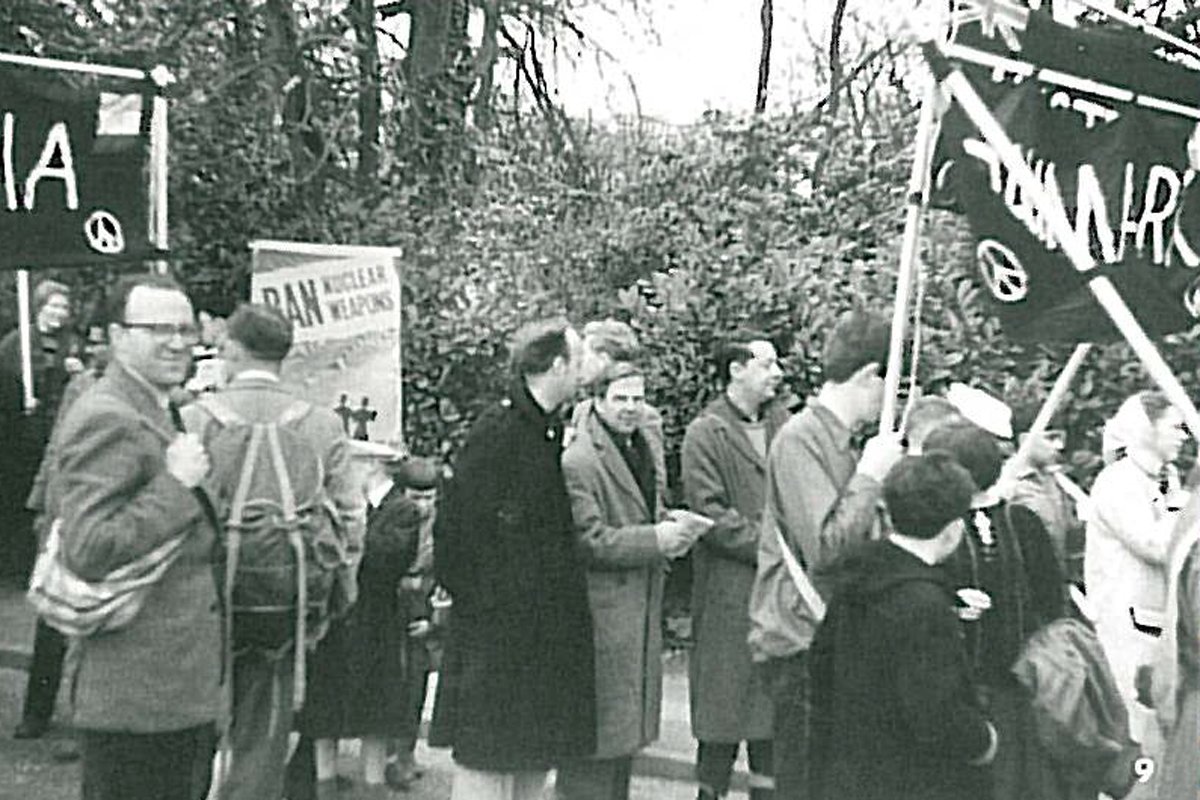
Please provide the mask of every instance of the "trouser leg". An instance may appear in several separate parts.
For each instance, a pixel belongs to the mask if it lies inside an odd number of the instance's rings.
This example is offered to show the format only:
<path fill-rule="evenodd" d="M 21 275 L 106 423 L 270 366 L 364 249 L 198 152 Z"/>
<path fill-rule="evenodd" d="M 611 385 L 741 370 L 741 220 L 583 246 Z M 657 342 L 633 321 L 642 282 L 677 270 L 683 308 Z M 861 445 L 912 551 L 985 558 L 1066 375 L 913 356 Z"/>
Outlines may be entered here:
<path fill-rule="evenodd" d="M 212 725 L 173 732 L 149 734 L 136 734 L 96 731 L 82 731 L 80 737 L 82 748 L 82 800 L 163 800 L 168 797 L 183 800 L 204 800 L 210 788 L 212 760 L 215 748 L 215 736 Z"/>
<path fill-rule="evenodd" d="M 731 772 L 738 753 L 739 743 L 710 742 L 700 741 L 698 745 L 697 758 L 697 778 L 699 786 L 699 798 L 720 798 L 728 792 Z"/>
<path fill-rule="evenodd" d="M 750 771 L 749 782 L 750 800 L 771 800 L 775 797 L 774 764 L 773 754 L 774 748 L 773 741 L 768 739 L 747 742 L 748 759 Z"/>
<path fill-rule="evenodd" d="M 632 756 L 612 759 L 582 759 L 569 761 L 559 766 L 556 781 L 556 797 L 560 800 L 628 800 L 632 773 Z"/>
<path fill-rule="evenodd" d="M 810 795 L 808 753 L 810 734 L 810 690 L 807 654 L 803 652 L 793 656 L 768 662 L 765 666 L 774 705 L 774 717 L 773 760 L 776 800 L 804 800 Z"/>
<path fill-rule="evenodd" d="M 293 720 L 293 659 L 290 651 L 275 657 L 256 650 L 237 655 L 234 664 L 234 704 L 230 737 L 232 759 L 223 789 L 222 800 L 256 800 L 282 797 L 289 736 Z"/>
<path fill-rule="evenodd" d="M 23 707 L 22 722 L 41 727 L 47 726 L 53 715 L 55 702 L 62 676 L 64 660 L 67 648 L 67 640 L 63 635 L 39 620 L 36 626 L 32 657 L 29 670 Z"/>

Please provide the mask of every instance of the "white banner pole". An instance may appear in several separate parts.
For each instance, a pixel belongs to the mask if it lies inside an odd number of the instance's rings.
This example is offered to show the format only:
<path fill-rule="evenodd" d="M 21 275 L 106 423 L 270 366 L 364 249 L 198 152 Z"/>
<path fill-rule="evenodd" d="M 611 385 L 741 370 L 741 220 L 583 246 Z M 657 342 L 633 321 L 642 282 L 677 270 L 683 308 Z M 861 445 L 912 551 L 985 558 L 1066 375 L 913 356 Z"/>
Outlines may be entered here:
<path fill-rule="evenodd" d="M 135 80 L 144 80 L 148 77 L 145 71 L 138 69 L 31 56 L 0 52 L 0 63 L 8 63 L 29 67 L 94 74 L 103 76 Z"/>
<path fill-rule="evenodd" d="M 914 278 L 920 269 L 919 254 L 923 215 L 928 201 L 930 186 L 930 168 L 939 127 L 942 103 L 936 80 L 931 78 L 922 103 L 915 140 L 915 149 L 909 184 L 905 225 L 901 248 L 884 391 L 884 397 L 880 417 L 880 433 L 887 433 L 895 430 L 898 391 L 903 371 L 903 357 Z"/>
<path fill-rule="evenodd" d="M 943 84 L 993 149 L 1005 168 L 1019 183 L 1021 190 L 1043 216 L 1048 229 L 1076 270 L 1082 273 L 1094 271 L 1096 264 L 1083 239 L 1075 234 L 1060 199 L 1047 192 L 1022 157 L 1019 151 L 961 71 L 954 69 L 943 79 Z M 1200 414 L 1181 384 L 1109 279 L 1102 275 L 1089 280 L 1088 285 L 1096 299 L 1143 364 L 1150 376 L 1184 416 L 1193 436 L 1200 440 Z M 943 61 L 938 53 L 930 61 Z"/>
<path fill-rule="evenodd" d="M 169 245 L 168 213 L 169 183 L 168 141 L 169 137 L 168 120 L 169 105 L 166 97 L 156 93 L 153 99 L 150 136 L 151 142 L 151 217 L 152 241 L 156 249 L 165 252 Z M 151 74 L 156 76 L 159 85 L 162 89 L 174 79 L 160 66 Z M 169 271 L 168 262 L 161 259 L 155 262 L 155 272 L 166 275 Z"/>
<path fill-rule="evenodd" d="M 24 413 L 31 414 L 37 405 L 34 390 L 32 364 L 32 332 L 30 290 L 30 275 L 28 270 L 20 269 L 16 272 L 19 323 L 19 337 Z"/>
<path fill-rule="evenodd" d="M 1075 377 L 1093 346 L 1091 343 L 1082 343 L 1076 346 L 1064 367 L 1057 377 L 1045 401 L 1042 405 L 1020 444 L 1016 453 L 1005 465 L 1006 473 L 1013 475 L 1019 474 L 1026 464 L 1035 440 L 1046 431 L 1054 415 L 1061 406 Z"/>

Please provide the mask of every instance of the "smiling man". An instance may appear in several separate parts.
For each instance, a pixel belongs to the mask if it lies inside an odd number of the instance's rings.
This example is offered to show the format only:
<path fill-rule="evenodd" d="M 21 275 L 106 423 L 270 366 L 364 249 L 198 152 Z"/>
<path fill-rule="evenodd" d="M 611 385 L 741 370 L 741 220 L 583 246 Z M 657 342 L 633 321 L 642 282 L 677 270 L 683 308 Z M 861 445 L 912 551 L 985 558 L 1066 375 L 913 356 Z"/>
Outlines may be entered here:
<path fill-rule="evenodd" d="M 183 544 L 159 581 L 152 586 L 138 615 L 120 629 L 77 639 L 78 663 L 74 681 L 74 719 L 83 746 L 82 796 L 94 800 L 151 800 L 205 797 L 210 778 L 221 682 L 221 643 L 218 600 L 210 561 L 217 534 L 194 491 L 209 470 L 209 459 L 195 436 L 176 432 L 168 393 L 184 380 L 190 363 L 190 349 L 199 339 L 191 304 L 179 285 L 164 276 L 138 275 L 122 279 L 110 292 L 109 327 L 113 359 L 105 374 L 72 405 L 63 421 L 47 496 L 48 518 L 60 518 L 64 564 L 86 580 L 98 580 L 182 536 Z"/>
<path fill-rule="evenodd" d="M 590 386 L 593 401 L 563 457 L 563 470 L 571 500 L 576 535 L 587 566 L 587 584 L 595 637 L 596 749 L 591 758 L 567 761 L 559 765 L 556 787 L 559 800 L 618 800 L 628 797 L 633 755 L 658 737 L 661 706 L 662 670 L 662 597 L 667 562 L 686 553 L 705 525 L 693 515 L 677 516 L 664 510 L 665 474 L 661 428 L 644 426 L 645 380 L 638 366 L 625 360 L 610 363 Z"/>
<path fill-rule="evenodd" d="M 697 770 L 701 799 L 725 796 L 740 743 L 747 742 L 751 798 L 763 800 L 773 795 L 772 732 L 773 709 L 770 696 L 753 666 L 747 639 L 749 632 L 748 604 L 755 575 L 766 478 L 767 448 L 790 414 L 777 398 L 783 375 L 775 347 L 762 332 L 741 330 L 731 333 L 717 347 L 714 360 L 725 389 L 689 424 L 682 447 L 682 479 L 689 508 L 716 521 L 696 546 L 693 562 L 692 600 L 694 648 L 689 662 L 692 730 L 698 741 Z"/>

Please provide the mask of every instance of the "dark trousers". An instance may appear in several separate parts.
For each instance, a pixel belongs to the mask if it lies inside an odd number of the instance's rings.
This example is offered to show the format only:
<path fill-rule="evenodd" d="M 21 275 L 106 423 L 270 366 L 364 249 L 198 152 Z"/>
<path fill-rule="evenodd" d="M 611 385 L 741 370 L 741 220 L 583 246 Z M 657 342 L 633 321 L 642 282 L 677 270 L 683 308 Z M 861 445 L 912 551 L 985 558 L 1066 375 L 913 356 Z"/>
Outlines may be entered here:
<path fill-rule="evenodd" d="M 210 787 L 216 739 L 213 725 L 207 725 L 174 732 L 143 734 L 82 730 L 79 734 L 82 752 L 82 800 L 205 800 Z"/>
<path fill-rule="evenodd" d="M 269 654 L 254 649 L 236 655 L 234 663 L 234 702 L 230 740 L 232 752 L 231 766 L 225 780 L 222 793 L 223 800 L 257 800 L 282 797 L 289 739 L 293 720 L 293 695 L 294 655 L 290 648 L 281 653 Z"/>
<path fill-rule="evenodd" d="M 28 674 L 21 721 L 36 726 L 45 727 L 51 721 L 62 676 L 64 658 L 67 650 L 67 640 L 63 635 L 39 620 L 36 626 L 32 656 Z"/>
<path fill-rule="evenodd" d="M 408 703 L 408 714 L 412 727 L 410 736 L 399 737 L 395 742 L 397 753 L 404 755 L 411 755 L 415 749 L 416 743 L 420 735 L 420 728 L 427 690 L 429 671 L 414 671 L 409 677 L 407 689 Z"/>
<path fill-rule="evenodd" d="M 557 800 L 629 800 L 632 769 L 632 756 L 612 759 L 586 759 L 574 760 L 558 765 L 554 792 Z"/>
<path fill-rule="evenodd" d="M 697 761 L 697 778 L 703 796 L 720 797 L 728 792 L 732 770 L 737 758 L 740 743 L 711 742 L 701 741 L 698 746 Z M 756 799 L 771 797 L 771 779 L 773 775 L 773 744 L 771 740 L 747 741 L 748 760 L 751 773 L 751 797 Z"/>
<path fill-rule="evenodd" d="M 804 800 L 810 796 L 809 781 L 809 749 L 811 714 L 811 693 L 807 652 L 801 652 L 790 657 L 770 660 L 762 665 L 765 680 L 773 699 L 774 717 L 773 761 L 775 784 L 775 800 Z"/>

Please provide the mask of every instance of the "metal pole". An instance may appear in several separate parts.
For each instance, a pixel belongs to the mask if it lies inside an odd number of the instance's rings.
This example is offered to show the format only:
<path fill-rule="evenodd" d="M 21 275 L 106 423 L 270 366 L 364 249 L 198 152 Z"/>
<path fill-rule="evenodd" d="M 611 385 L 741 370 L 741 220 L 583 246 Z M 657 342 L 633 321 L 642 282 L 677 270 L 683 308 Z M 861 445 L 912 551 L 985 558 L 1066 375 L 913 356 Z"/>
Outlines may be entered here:
<path fill-rule="evenodd" d="M 923 214 L 928 201 L 930 185 L 930 167 L 939 126 L 942 104 L 936 81 L 932 76 L 922 102 L 915 142 L 915 149 L 909 185 L 904 234 L 902 241 L 888 357 L 885 376 L 884 398 L 880 416 L 880 433 L 895 431 L 897 398 L 903 365 L 903 356 L 914 277 L 919 269 L 919 253 Z"/>
<path fill-rule="evenodd" d="M 1045 190 L 1021 156 L 1020 152 L 988 109 L 963 73 L 955 68 L 944 80 L 943 84 L 993 149 L 1008 172 L 1018 180 L 1021 190 L 1044 217 L 1048 229 L 1076 270 L 1084 273 L 1093 271 L 1096 265 L 1082 237 L 1076 235 L 1067 217 L 1061 200 Z M 1183 387 L 1108 278 L 1099 275 L 1088 282 L 1089 289 L 1141 361 L 1151 377 L 1183 415 L 1193 435 L 1200 441 L 1200 414 Z"/>
<path fill-rule="evenodd" d="M 9 63 L 30 67 L 86 73 L 133 80 L 146 80 L 148 76 L 145 71 L 137 69 L 95 64 L 88 63 L 22 55 L 0 52 L 0 63 Z"/>

